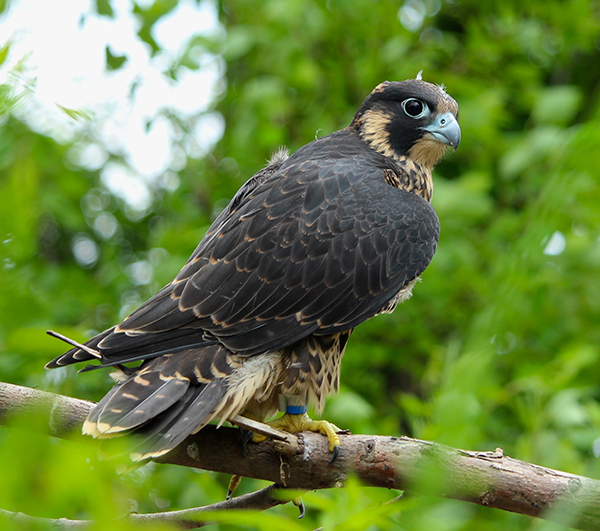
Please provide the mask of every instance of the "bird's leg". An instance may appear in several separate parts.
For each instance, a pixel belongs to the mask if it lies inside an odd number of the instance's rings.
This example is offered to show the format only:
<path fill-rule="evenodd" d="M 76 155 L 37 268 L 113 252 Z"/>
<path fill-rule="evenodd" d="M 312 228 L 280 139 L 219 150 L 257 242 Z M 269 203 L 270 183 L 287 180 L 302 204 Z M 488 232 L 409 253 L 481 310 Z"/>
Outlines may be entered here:
<path fill-rule="evenodd" d="M 305 401 L 295 396 L 290 397 L 284 397 L 285 408 L 282 416 L 266 423 L 269 426 L 291 433 L 295 433 L 305 431 L 319 432 L 327 437 L 329 444 L 329 451 L 333 454 L 329 464 L 333 463 L 339 454 L 340 441 L 337 433 L 341 431 L 338 427 L 328 421 L 322 420 L 315 421 L 310 418 L 307 413 L 308 408 Z M 265 440 L 266 436 L 259 434 L 254 434 L 252 440 L 255 442 L 261 442 Z"/>
<path fill-rule="evenodd" d="M 333 463 L 339 455 L 340 440 L 337 433 L 342 431 L 332 423 L 323 420 L 317 421 L 311 419 L 307 413 L 306 398 L 297 396 L 286 397 L 280 396 L 280 410 L 284 411 L 283 416 L 268 422 L 264 422 L 261 417 L 261 422 L 273 428 L 277 428 L 290 433 L 298 433 L 304 431 L 320 432 L 327 437 L 329 444 L 329 450 L 332 454 L 329 464 Z M 249 439 L 257 443 L 266 440 L 267 436 L 260 433 L 249 431 L 253 429 L 248 424 L 249 420 L 254 420 L 256 415 L 245 410 L 244 416 L 238 418 L 245 421 L 245 429 L 240 428 L 242 436 L 242 446 L 244 450 Z M 242 476 L 234 475 L 230 478 L 226 499 L 230 499 L 234 491 L 239 486 Z M 293 501 L 300 509 L 300 518 L 304 517 L 304 505 L 300 497 Z M 230 421 L 236 424 L 236 417 Z"/>

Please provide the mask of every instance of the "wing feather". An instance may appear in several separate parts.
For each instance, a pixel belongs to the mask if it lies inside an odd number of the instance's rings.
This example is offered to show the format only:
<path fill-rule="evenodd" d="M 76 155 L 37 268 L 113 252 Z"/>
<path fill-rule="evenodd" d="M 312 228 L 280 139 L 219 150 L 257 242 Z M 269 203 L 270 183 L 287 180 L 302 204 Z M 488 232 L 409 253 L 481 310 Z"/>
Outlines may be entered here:
<path fill-rule="evenodd" d="M 439 231 L 437 217 L 428 202 L 414 194 L 390 186 L 384 179 L 385 158 L 374 152 L 367 153 L 352 142 L 360 142 L 347 130 L 330 135 L 301 149 L 271 172 L 268 177 L 242 188 L 212 226 L 176 279 L 141 307 L 101 341 L 102 355 L 108 360 L 123 358 L 123 348 L 129 353 L 157 351 L 166 347 L 182 348 L 208 335 L 232 351 L 246 356 L 283 348 L 312 333 L 329 334 L 348 330 L 382 310 L 398 292 L 422 273 L 434 254 Z"/>

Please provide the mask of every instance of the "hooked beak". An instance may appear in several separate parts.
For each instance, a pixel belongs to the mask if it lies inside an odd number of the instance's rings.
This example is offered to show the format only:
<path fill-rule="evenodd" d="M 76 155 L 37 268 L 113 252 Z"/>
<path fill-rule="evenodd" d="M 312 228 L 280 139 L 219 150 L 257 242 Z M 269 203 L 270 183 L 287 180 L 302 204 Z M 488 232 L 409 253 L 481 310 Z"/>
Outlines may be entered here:
<path fill-rule="evenodd" d="M 451 146 L 456 150 L 460 144 L 461 136 L 461 132 L 460 127 L 455 117 L 450 111 L 437 117 L 433 123 L 422 128 L 425 131 L 436 140 L 446 145 Z"/>

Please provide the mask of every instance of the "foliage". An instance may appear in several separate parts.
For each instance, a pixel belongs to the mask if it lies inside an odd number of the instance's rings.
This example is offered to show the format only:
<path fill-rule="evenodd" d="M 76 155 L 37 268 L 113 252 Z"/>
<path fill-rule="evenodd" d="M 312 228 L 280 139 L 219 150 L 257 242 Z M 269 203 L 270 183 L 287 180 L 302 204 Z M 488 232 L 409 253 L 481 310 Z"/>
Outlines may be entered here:
<path fill-rule="evenodd" d="M 226 125 L 222 139 L 208 155 L 188 156 L 186 165 L 169 169 L 180 181 L 177 189 L 152 188 L 152 205 L 136 213 L 101 180 L 102 166 L 91 169 L 77 163 L 76 151 L 91 143 L 95 117 L 73 108 L 63 110 L 79 126 L 77 136 L 67 142 L 33 130 L 17 111 L 30 97 L 6 75 L 0 89 L 0 380 L 98 400 L 110 385 L 105 373 L 78 375 L 71 369 L 47 375 L 42 366 L 64 348 L 43 334 L 50 327 L 80 340 L 111 325 L 171 279 L 193 249 L 214 214 L 281 144 L 294 150 L 312 139 L 347 125 L 361 101 L 379 81 L 412 78 L 422 69 L 425 80 L 443 84 L 459 103 L 463 143 L 436 168 L 434 205 L 441 220 L 442 234 L 437 254 L 410 302 L 357 328 L 349 344 L 342 368 L 342 393 L 328 402 L 326 418 L 355 432 L 416 436 L 464 448 L 490 450 L 500 446 L 511 456 L 598 479 L 600 446 L 600 284 L 597 279 L 600 268 L 600 24 L 598 3 L 581 0 L 460 1 L 410 0 L 403 2 L 356 0 L 223 0 L 218 11 L 227 32 L 194 39 L 163 72 L 176 77 L 177 67 L 202 68 L 193 58 L 196 47 L 225 59 L 227 88 L 207 112 L 221 112 Z M 141 512 L 214 503 L 224 497 L 228 477 L 151 464 L 119 475 L 124 463 L 99 461 L 89 447 L 4 429 L 0 431 L 0 469 L 4 471 L 0 507 L 40 516 L 91 517 L 104 522 L 134 506 Z M 345 490 L 306 494 L 307 515 L 297 528 L 381 529 L 398 530 L 560 529 L 556 525 L 440 499 L 414 498 L 383 505 L 395 495 L 351 483 Z M 135 6 L 140 39 L 159 52 L 152 26 L 177 6 L 175 1 L 159 1 L 147 7 Z M 294 506 L 283 506 L 221 528 L 272 528 L 287 526 L 296 517 Z M 141 262 L 152 267 L 153 281 L 140 284 L 132 273 Z M 107 69 L 120 70 L 128 56 L 107 49 Z M 97 259 L 87 262 L 75 259 L 76 244 L 97 250 Z M 102 16 L 113 17 L 113 2 L 105 0 L 96 4 Z M 164 113 L 185 135 L 187 126 L 175 114 Z M 255 490 L 261 483 L 244 479 L 242 490 Z M 117 151 L 105 161 L 127 163 Z M 0 51 L 0 63 L 7 56 L 9 46 Z M 101 231 L 107 221 L 115 230 Z"/>

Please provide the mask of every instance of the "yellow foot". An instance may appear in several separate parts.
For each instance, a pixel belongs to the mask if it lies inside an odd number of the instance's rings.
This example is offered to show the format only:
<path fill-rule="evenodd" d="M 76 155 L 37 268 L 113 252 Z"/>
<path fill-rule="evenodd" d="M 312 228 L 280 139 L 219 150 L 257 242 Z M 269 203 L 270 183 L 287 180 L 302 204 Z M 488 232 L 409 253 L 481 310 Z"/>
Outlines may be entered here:
<path fill-rule="evenodd" d="M 340 441 L 337 432 L 343 431 L 332 423 L 323 420 L 317 421 L 313 420 L 305 413 L 298 414 L 284 413 L 281 417 L 266 423 L 270 426 L 291 433 L 295 433 L 305 431 L 320 432 L 328 438 L 329 446 L 329 451 L 333 453 L 330 463 L 333 463 L 339 454 Z M 254 433 L 252 440 L 255 442 L 261 442 L 265 440 L 266 436 Z"/>

